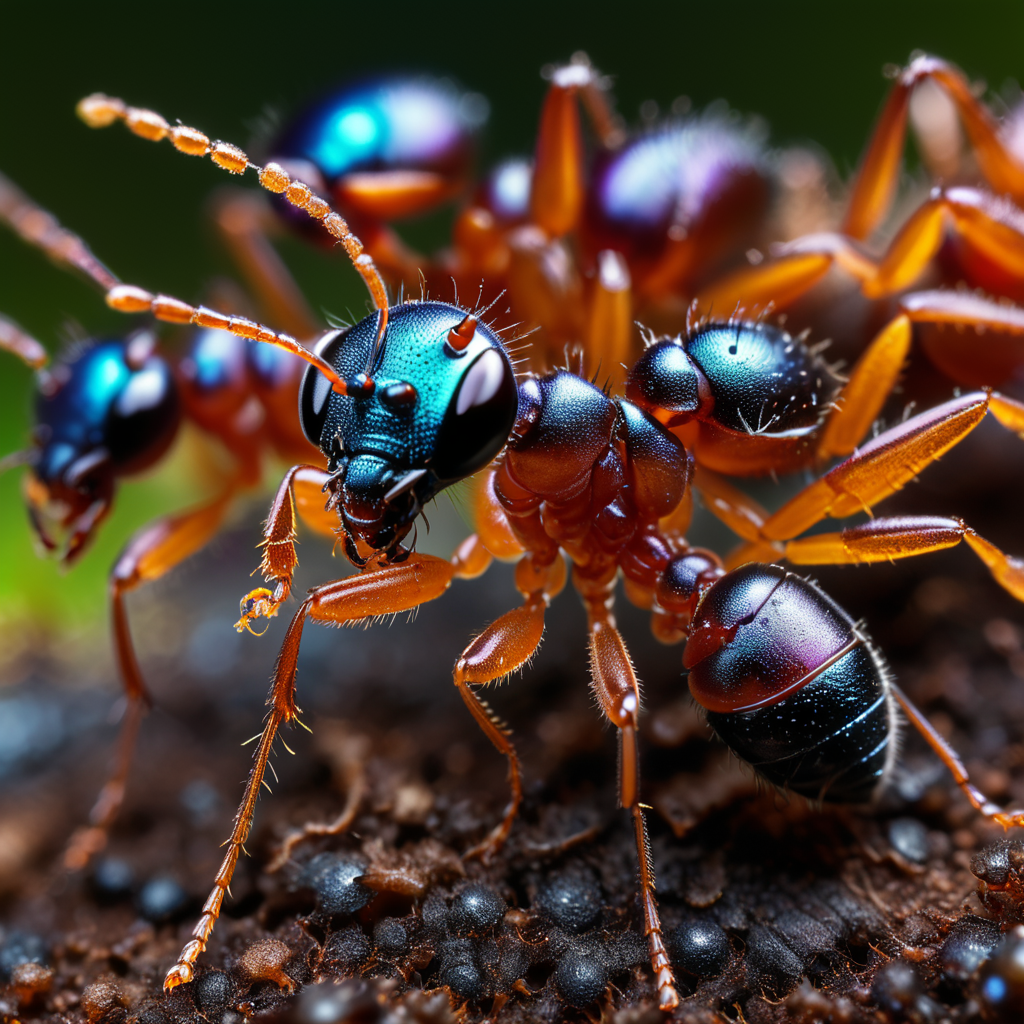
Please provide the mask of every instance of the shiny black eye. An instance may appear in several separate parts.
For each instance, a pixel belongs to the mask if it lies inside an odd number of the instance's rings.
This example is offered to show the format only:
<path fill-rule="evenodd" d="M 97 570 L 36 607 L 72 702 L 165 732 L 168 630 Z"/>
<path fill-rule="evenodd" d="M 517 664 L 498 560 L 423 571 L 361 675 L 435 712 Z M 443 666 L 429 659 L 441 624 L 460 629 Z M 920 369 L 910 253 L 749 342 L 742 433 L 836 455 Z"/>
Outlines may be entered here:
<path fill-rule="evenodd" d="M 318 448 L 322 448 L 321 440 L 330 407 L 331 386 L 329 380 L 311 365 L 305 372 L 299 390 L 299 415 L 300 425 L 308 441 Z M 349 328 L 332 331 L 324 335 L 317 344 L 315 350 L 317 354 L 332 366 L 336 366 L 336 357 L 343 345 Z"/>
<path fill-rule="evenodd" d="M 508 438 L 517 414 L 518 397 L 514 374 L 506 356 L 498 348 L 487 348 L 466 370 L 446 412 L 438 433 L 433 469 L 441 481 L 453 481 L 468 476 L 484 466 L 502 449 Z"/>
<path fill-rule="evenodd" d="M 166 449 L 178 426 L 180 411 L 178 392 L 169 367 L 160 358 L 151 358 L 140 368 L 131 372 L 129 379 L 112 405 L 104 433 L 104 444 L 110 454 L 113 463 L 124 473 L 143 468 Z"/>

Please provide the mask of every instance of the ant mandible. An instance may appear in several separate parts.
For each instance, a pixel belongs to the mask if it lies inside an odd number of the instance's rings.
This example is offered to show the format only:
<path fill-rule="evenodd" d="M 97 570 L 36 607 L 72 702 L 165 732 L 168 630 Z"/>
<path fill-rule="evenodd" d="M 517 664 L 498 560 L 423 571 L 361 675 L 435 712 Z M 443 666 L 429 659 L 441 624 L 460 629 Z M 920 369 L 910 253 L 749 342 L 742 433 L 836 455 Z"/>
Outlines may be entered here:
<path fill-rule="evenodd" d="M 943 759 L 976 809 L 1004 825 L 1024 823 L 1024 813 L 1000 811 L 971 784 L 959 759 L 896 687 L 863 631 L 814 585 L 776 566 L 751 563 L 727 573 L 716 555 L 687 545 L 685 506 L 694 456 L 664 425 L 678 415 L 713 414 L 713 396 L 679 344 L 661 342 L 632 369 L 626 391 L 644 400 L 612 399 L 594 384 L 566 370 L 518 381 L 500 337 L 471 310 L 428 300 L 389 306 L 377 272 L 339 216 L 321 199 L 273 164 L 257 169 L 260 183 L 310 214 L 342 242 L 369 289 L 377 311 L 346 330 L 328 332 L 314 355 L 264 325 L 224 315 L 126 284 L 105 285 L 108 305 L 127 313 L 148 312 L 163 320 L 212 326 L 291 351 L 310 362 L 300 389 L 300 426 L 328 459 L 328 467 L 296 466 L 286 474 L 265 525 L 262 570 L 273 589 L 259 588 L 242 599 L 240 629 L 259 616 L 275 615 L 289 595 L 296 561 L 293 492 L 298 473 L 320 484 L 339 520 L 346 553 L 359 572 L 311 590 L 288 625 L 275 673 L 268 714 L 223 863 L 193 936 L 164 982 L 168 989 L 189 980 L 210 936 L 253 817 L 256 799 L 279 727 L 296 718 L 295 672 L 305 621 L 343 624 L 404 611 L 441 595 L 453 580 L 482 574 L 496 553 L 520 555 L 515 578 L 524 602 L 483 630 L 456 662 L 453 679 L 469 711 L 509 764 L 512 801 L 502 821 L 471 854 L 490 856 L 512 828 L 522 793 L 520 766 L 508 733 L 476 691 L 524 666 L 540 642 L 547 604 L 567 582 L 566 555 L 572 560 L 572 580 L 587 610 L 593 686 L 600 708 L 619 734 L 620 802 L 631 814 L 636 840 L 644 924 L 662 1009 L 678 1005 L 671 965 L 662 939 L 638 771 L 639 685 L 613 613 L 615 582 L 622 573 L 631 599 L 653 609 L 660 636 L 690 637 L 685 656 L 692 691 L 725 741 L 771 781 L 815 797 L 862 801 L 877 790 L 894 758 L 893 732 L 898 704 Z M 1002 396 L 985 394 L 931 411 L 879 437 L 809 487 L 782 510 L 792 538 L 825 517 L 870 509 L 963 437 L 963 421 L 990 408 L 1016 432 L 1024 431 L 1024 406 Z M 794 563 L 886 560 L 919 554 L 966 540 L 1010 592 L 1024 601 L 1024 568 L 955 519 L 904 517 L 785 543 L 782 553 Z M 481 500 L 476 533 L 448 560 L 419 554 L 403 544 L 426 502 L 447 486 L 487 466 L 504 449 Z M 241 150 L 112 99 L 91 97 L 85 115 L 94 125 L 123 120 L 145 138 L 170 138 L 177 148 L 240 173 L 252 165 Z M 707 325 L 739 345 L 751 324 Z"/>

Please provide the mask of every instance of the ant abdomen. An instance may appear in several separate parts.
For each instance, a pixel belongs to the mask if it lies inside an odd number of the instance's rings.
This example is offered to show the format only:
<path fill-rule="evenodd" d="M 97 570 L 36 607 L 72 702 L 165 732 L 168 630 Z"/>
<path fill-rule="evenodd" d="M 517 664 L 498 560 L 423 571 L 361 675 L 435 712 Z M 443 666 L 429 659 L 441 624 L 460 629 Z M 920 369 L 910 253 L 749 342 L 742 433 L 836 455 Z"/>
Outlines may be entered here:
<path fill-rule="evenodd" d="M 708 721 L 724 742 L 769 782 L 809 797 L 837 802 L 866 802 L 872 798 L 895 756 L 895 706 L 885 662 L 850 616 L 816 585 L 777 566 L 752 563 L 724 575 L 707 590 L 696 610 L 684 658 L 692 696 L 706 709 Z"/>

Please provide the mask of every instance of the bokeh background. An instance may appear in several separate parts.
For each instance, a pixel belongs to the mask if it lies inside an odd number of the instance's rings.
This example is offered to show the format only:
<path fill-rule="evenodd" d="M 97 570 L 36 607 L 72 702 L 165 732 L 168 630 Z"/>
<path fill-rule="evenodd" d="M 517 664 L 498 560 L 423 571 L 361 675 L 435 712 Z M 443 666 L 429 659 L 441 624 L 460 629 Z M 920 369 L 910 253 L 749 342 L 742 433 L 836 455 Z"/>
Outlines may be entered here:
<path fill-rule="evenodd" d="M 996 91 L 1024 75 L 1024 6 L 1014 3 L 871 2 L 851 4 L 673 4 L 430 3 L 98 5 L 7 4 L 0 18 L 6 103 L 0 104 L 0 167 L 34 197 L 87 239 L 97 254 L 125 279 L 197 301 L 213 276 L 231 271 L 205 220 L 205 201 L 226 177 L 212 166 L 137 140 L 121 129 L 91 132 L 73 116 L 76 100 L 101 89 L 246 146 L 272 113 L 283 114 L 342 78 L 389 69 L 419 69 L 452 77 L 487 97 L 492 109 L 481 162 L 529 150 L 544 89 L 540 68 L 582 49 L 614 80 L 619 110 L 633 123 L 645 99 L 666 107 L 682 93 L 699 109 L 716 98 L 767 119 L 774 144 L 814 141 L 830 154 L 841 176 L 850 174 L 886 91 L 883 65 L 904 62 L 914 48 L 942 54 Z M 105 572 L 133 529 L 158 513 L 189 504 L 209 482 L 199 470 L 195 448 L 185 444 L 157 473 L 122 487 L 116 510 L 92 550 L 69 576 L 37 557 L 22 507 L 18 469 L 0 476 L 0 619 L 7 637 L 24 637 L 26 624 L 60 635 L 89 633 L 103 613 Z M 0 307 L 56 352 L 69 337 L 124 331 L 125 320 L 107 310 L 88 285 L 56 269 L 5 233 L 0 233 Z M 360 284 L 343 262 L 294 242 L 283 249 L 314 306 L 344 315 L 365 305 Z M 30 373 L 11 358 L 0 368 L 0 454 L 25 446 L 30 419 Z M 409 227 L 412 239 L 426 247 L 444 240 L 448 213 Z M 256 496 L 238 525 L 254 527 L 265 499 Z"/>

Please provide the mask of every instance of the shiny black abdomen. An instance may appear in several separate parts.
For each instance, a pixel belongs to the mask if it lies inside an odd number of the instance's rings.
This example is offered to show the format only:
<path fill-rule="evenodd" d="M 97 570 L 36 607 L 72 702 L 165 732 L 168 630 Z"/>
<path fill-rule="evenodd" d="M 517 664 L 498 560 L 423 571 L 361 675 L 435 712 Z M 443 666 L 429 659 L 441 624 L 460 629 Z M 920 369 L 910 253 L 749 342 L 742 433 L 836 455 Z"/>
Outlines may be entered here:
<path fill-rule="evenodd" d="M 870 647 L 862 642 L 786 699 L 750 711 L 726 713 L 708 712 L 707 719 L 722 740 L 769 782 L 812 799 L 856 803 L 868 802 L 876 791 L 893 756 L 894 738 L 892 700 L 881 664 Z"/>

